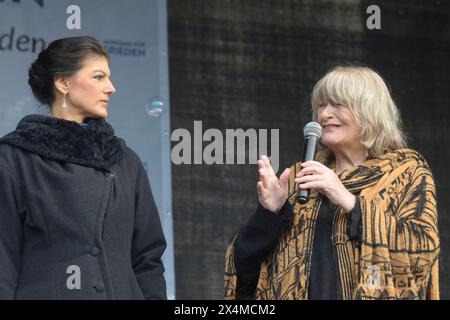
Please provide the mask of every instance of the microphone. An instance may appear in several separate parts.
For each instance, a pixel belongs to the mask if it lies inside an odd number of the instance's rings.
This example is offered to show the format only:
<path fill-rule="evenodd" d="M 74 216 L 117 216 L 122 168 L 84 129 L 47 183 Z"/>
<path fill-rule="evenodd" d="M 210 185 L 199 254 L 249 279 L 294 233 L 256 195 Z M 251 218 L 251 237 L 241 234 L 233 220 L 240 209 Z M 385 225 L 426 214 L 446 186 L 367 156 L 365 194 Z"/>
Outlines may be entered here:
<path fill-rule="evenodd" d="M 322 128 L 319 123 L 315 122 L 310 122 L 305 125 L 303 130 L 305 139 L 304 144 L 303 156 L 302 163 L 308 161 L 314 160 L 315 156 L 317 143 L 320 138 L 322 134 Z M 297 197 L 298 201 L 302 204 L 306 203 L 309 199 L 310 195 L 310 189 L 303 189 L 297 188 Z"/>

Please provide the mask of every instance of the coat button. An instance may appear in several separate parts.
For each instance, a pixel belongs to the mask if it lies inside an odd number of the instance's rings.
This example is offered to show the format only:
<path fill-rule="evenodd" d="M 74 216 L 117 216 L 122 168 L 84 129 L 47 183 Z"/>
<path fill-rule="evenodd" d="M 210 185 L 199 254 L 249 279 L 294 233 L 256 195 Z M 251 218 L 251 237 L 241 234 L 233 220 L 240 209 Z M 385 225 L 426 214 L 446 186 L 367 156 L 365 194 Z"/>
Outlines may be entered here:
<path fill-rule="evenodd" d="M 103 292 L 105 289 L 104 285 L 102 284 L 104 283 L 95 283 L 97 284 L 93 284 L 95 285 L 93 286 L 96 291 L 99 292 Z"/>
<path fill-rule="evenodd" d="M 100 251 L 98 247 L 95 246 L 91 248 L 90 253 L 92 256 L 98 256 L 98 255 Z"/>
<path fill-rule="evenodd" d="M 104 174 L 106 177 L 113 178 L 115 177 L 115 175 L 114 171 L 110 170 L 106 170 L 108 171 L 104 171 Z"/>

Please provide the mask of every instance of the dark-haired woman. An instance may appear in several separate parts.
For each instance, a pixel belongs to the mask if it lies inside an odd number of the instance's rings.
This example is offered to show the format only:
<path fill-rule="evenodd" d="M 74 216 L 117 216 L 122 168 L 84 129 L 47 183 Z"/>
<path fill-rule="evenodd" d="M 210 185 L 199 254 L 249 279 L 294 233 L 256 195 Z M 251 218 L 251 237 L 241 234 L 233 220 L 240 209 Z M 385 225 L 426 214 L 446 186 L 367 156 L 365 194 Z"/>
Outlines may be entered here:
<path fill-rule="evenodd" d="M 107 51 L 92 37 L 74 37 L 55 40 L 40 54 L 29 70 L 29 84 L 35 97 L 42 103 L 51 106 L 52 116 L 28 115 L 19 122 L 17 129 L 0 139 L 0 299 L 166 299 L 166 291 L 161 258 L 166 244 L 146 173 L 138 156 L 119 138 L 115 136 L 113 128 L 106 122 L 109 100 L 115 89 L 111 82 Z"/>

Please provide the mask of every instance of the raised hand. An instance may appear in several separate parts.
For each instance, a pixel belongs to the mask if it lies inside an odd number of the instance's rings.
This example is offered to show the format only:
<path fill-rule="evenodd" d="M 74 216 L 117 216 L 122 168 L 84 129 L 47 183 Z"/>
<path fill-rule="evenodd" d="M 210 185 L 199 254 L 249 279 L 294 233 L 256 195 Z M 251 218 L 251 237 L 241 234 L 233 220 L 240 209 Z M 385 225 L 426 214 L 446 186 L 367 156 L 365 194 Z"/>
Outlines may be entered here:
<path fill-rule="evenodd" d="M 268 156 L 262 155 L 258 161 L 259 177 L 257 184 L 258 202 L 265 208 L 272 212 L 278 213 L 283 206 L 288 197 L 288 182 L 290 169 L 285 169 L 278 179 L 271 165 Z"/>

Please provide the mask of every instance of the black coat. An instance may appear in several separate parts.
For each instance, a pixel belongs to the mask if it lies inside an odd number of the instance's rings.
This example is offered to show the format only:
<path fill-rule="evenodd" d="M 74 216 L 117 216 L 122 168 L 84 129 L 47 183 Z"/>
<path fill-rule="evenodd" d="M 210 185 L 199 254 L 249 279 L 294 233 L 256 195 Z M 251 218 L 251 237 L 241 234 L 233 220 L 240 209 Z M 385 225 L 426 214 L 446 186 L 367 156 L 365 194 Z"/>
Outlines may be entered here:
<path fill-rule="evenodd" d="M 166 290 L 161 257 L 166 247 L 166 243 L 146 173 L 138 156 L 120 139 L 115 136 L 112 127 L 103 120 L 89 119 L 87 129 L 75 122 L 39 115 L 29 115 L 22 119 L 16 130 L 0 139 L 0 299 L 166 299 Z"/>

